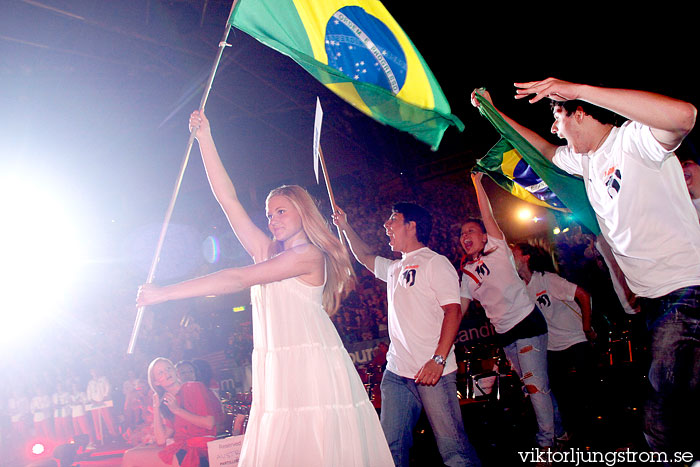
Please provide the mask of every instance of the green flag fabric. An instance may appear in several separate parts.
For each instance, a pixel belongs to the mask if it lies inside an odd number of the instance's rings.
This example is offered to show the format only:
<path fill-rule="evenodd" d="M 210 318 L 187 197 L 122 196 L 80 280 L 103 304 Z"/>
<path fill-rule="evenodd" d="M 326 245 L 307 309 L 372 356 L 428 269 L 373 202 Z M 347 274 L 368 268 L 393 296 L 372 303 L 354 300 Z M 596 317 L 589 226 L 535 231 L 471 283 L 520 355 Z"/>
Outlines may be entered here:
<path fill-rule="evenodd" d="M 478 160 L 476 169 L 485 172 L 500 186 L 522 199 L 539 205 L 561 210 L 567 209 L 571 211 L 576 221 L 596 235 L 601 232 L 594 212 L 588 201 L 583 180 L 565 172 L 551 163 L 533 146 L 504 120 L 491 104 L 477 92 L 475 97 L 479 103 L 479 111 L 500 133 L 502 138 L 482 159 Z"/>
<path fill-rule="evenodd" d="M 566 212 L 571 212 L 532 169 L 513 146 L 506 140 L 502 138 L 485 156 L 478 160 L 474 170 L 484 172 L 502 188 L 519 198 L 535 205 Z"/>
<path fill-rule="evenodd" d="M 245 32 L 266 45 L 290 57 L 329 89 L 362 112 L 378 121 L 414 135 L 418 139 L 437 149 L 446 129 L 452 124 L 463 131 L 464 124 L 451 113 L 449 104 L 431 71 L 408 37 L 380 2 L 375 0 L 239 0 L 228 21 L 231 25 Z"/>

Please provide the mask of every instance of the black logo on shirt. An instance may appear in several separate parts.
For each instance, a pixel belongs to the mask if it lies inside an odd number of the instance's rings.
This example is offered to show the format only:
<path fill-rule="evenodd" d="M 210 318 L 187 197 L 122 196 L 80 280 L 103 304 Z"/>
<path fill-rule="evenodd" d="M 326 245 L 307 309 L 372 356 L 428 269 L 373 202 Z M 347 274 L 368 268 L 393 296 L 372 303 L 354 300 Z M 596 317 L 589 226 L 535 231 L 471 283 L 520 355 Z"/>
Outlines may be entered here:
<path fill-rule="evenodd" d="M 621 186 L 621 177 L 622 179 L 621 173 L 619 169 L 614 169 L 609 175 L 605 182 L 607 189 L 608 194 L 610 198 L 614 198 L 620 190 Z"/>
<path fill-rule="evenodd" d="M 551 306 L 551 302 L 547 294 L 545 293 L 546 294 L 539 295 L 537 298 L 537 304 L 542 306 L 543 307 L 547 307 Z"/>
<path fill-rule="evenodd" d="M 481 279 L 482 278 L 489 275 L 490 275 L 490 271 L 487 265 L 483 263 L 479 263 L 475 268 L 475 271 Z"/>
<path fill-rule="evenodd" d="M 412 287 L 415 283 L 416 273 L 416 269 L 407 269 L 402 273 L 402 277 L 405 285 L 408 287 Z"/>

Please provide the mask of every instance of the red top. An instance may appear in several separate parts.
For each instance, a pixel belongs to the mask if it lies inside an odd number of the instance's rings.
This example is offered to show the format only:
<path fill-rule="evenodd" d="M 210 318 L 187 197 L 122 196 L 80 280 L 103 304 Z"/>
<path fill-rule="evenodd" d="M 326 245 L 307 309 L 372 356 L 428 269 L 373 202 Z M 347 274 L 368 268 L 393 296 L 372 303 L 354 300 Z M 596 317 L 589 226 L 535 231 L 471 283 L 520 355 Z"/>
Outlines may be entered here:
<path fill-rule="evenodd" d="M 203 428 L 187 421 L 176 414 L 173 421 L 165 419 L 174 430 L 174 442 L 160 451 L 159 456 L 165 463 L 171 464 L 174 454 L 183 448 L 186 452 L 185 456 L 180 467 L 199 467 L 199 457 L 207 453 L 207 442 L 213 440 L 216 434 L 216 426 L 210 429 Z M 181 408 L 191 413 L 202 416 L 212 415 L 217 419 L 217 412 L 221 412 L 220 403 L 218 409 L 214 404 L 214 400 L 207 394 L 211 392 L 201 382 L 185 382 L 176 395 L 176 399 Z"/>

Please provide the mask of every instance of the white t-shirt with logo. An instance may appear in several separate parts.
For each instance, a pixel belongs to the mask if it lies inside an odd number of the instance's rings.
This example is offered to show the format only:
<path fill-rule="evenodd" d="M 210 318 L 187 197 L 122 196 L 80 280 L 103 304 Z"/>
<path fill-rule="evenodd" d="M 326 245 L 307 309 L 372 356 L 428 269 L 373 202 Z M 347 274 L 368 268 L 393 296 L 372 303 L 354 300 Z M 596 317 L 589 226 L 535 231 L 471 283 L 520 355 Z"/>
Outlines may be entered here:
<path fill-rule="evenodd" d="M 580 307 L 574 300 L 577 286 L 556 274 L 548 272 L 534 272 L 527 286 L 527 291 L 543 314 L 547 322 L 548 334 L 548 343 L 547 350 L 558 351 L 564 350 L 575 344 L 587 341 L 582 325 L 582 319 Z"/>
<path fill-rule="evenodd" d="M 444 314 L 442 306 L 460 303 L 459 292 L 459 280 L 455 269 L 446 257 L 425 247 L 402 255 L 402 259 L 393 261 L 379 256 L 375 258 L 374 273 L 378 279 L 387 282 L 389 347 L 387 354 L 387 370 L 405 378 L 414 378 L 416 374 L 434 354 L 440 337 Z M 453 345 L 447 357 L 443 375 L 457 370 Z"/>
<path fill-rule="evenodd" d="M 463 298 L 478 300 L 497 333 L 502 334 L 511 329 L 534 310 L 534 302 L 529 296 L 522 279 L 518 276 L 512 252 L 505 240 L 489 236 L 484 250 L 488 253 L 475 260 L 464 265 L 460 294 Z"/>
<path fill-rule="evenodd" d="M 633 121 L 628 121 L 619 128 L 614 128 L 601 147 L 590 155 L 576 154 L 567 146 L 558 148 L 553 159 L 554 164 L 571 174 L 583 176 L 589 201 L 595 212 L 603 234 L 610 245 L 632 291 L 640 297 L 657 298 L 685 286 L 700 285 L 700 223 L 686 186 L 681 166 L 674 153 L 663 148 L 653 136 L 649 127 Z"/>

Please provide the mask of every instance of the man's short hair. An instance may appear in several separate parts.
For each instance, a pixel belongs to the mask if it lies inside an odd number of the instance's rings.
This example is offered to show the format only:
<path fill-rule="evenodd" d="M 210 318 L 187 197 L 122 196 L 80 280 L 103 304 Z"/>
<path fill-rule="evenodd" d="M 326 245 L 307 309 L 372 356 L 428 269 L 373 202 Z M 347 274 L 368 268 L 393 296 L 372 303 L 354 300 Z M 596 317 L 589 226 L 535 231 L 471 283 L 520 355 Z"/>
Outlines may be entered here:
<path fill-rule="evenodd" d="M 571 115 L 580 107 L 582 111 L 596 120 L 603 124 L 612 124 L 615 126 L 619 126 L 626 120 L 621 116 L 614 112 L 584 101 L 578 100 L 556 101 L 552 100 L 550 103 L 551 109 L 561 108 L 565 111 L 567 116 Z"/>
<path fill-rule="evenodd" d="M 416 225 L 416 236 L 418 241 L 424 245 L 428 244 L 432 228 L 432 216 L 426 209 L 414 203 L 406 202 L 400 202 L 393 205 L 392 211 L 403 215 L 405 224 L 406 223 L 414 221 Z"/>

